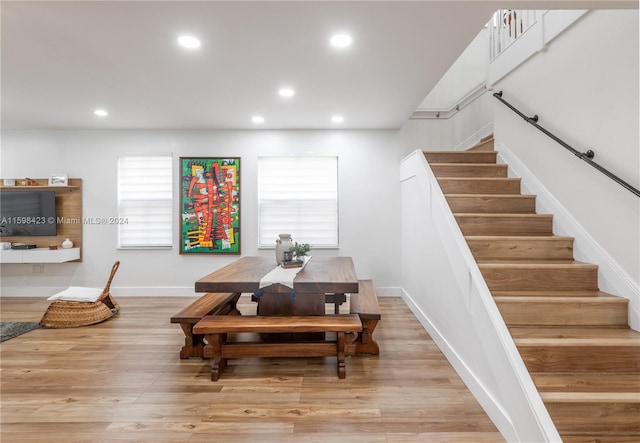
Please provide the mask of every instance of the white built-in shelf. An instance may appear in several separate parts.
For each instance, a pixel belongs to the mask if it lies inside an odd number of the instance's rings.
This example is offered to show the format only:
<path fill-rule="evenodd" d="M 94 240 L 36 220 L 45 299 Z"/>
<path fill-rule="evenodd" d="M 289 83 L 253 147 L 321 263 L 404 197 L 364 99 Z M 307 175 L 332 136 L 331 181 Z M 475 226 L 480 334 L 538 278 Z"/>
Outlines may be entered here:
<path fill-rule="evenodd" d="M 33 248 L 35 249 L 18 250 L 14 249 L 4 250 L 0 250 L 0 263 L 60 263 L 72 261 L 80 259 L 80 248 L 61 249 L 53 250 L 46 248 Z"/>
<path fill-rule="evenodd" d="M 17 186 L 8 186 L 0 185 L 0 189 L 16 191 L 22 191 L 45 190 L 70 190 L 79 189 L 79 186 L 72 185 L 60 186 L 50 186 L 44 185 L 24 186 L 23 185 Z"/>

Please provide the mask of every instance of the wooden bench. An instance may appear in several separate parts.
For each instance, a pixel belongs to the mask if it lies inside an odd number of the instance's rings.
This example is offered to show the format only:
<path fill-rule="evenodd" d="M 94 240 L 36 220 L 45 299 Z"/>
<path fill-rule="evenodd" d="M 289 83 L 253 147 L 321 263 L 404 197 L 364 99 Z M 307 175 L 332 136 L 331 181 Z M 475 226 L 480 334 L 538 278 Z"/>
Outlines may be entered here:
<path fill-rule="evenodd" d="M 371 354 L 379 354 L 379 346 L 373 337 L 373 333 L 381 317 L 380 310 L 374 286 L 372 280 L 359 280 L 359 292 L 350 294 L 350 313 L 358 315 L 362 323 L 362 331 L 355 343 L 355 352 L 358 354 L 362 353 Z"/>
<path fill-rule="evenodd" d="M 345 333 L 356 333 L 362 330 L 362 325 L 358 315 L 325 315 L 322 316 L 207 316 L 195 325 L 193 329 L 194 333 L 204 335 L 207 342 L 204 352 L 205 357 L 211 357 L 211 381 L 217 381 L 224 369 L 228 358 L 265 357 L 313 357 L 336 356 L 338 364 L 338 377 L 342 379 L 346 377 L 345 360 L 347 344 Z M 338 338 L 334 341 L 329 341 L 276 343 L 264 341 L 240 342 L 227 341 L 228 334 L 247 332 L 267 334 L 272 333 L 290 333 L 335 332 Z"/>
<path fill-rule="evenodd" d="M 193 333 L 193 326 L 203 318 L 208 315 L 241 315 L 236 306 L 241 293 L 206 293 L 171 318 L 171 323 L 179 323 L 185 335 L 185 344 L 180 352 L 180 358 L 200 357 L 204 357 L 203 348 L 204 350 L 203 335 Z"/>

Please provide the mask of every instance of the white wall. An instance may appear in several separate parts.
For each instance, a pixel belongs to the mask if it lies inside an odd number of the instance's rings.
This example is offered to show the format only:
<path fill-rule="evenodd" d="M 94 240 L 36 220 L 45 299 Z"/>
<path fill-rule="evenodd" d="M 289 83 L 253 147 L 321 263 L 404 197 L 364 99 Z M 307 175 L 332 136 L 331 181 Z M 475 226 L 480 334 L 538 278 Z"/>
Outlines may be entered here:
<path fill-rule="evenodd" d="M 467 105 L 464 98 L 486 81 L 489 53 L 487 29 L 483 28 L 458 58 L 419 106 L 416 114 L 403 125 L 401 132 L 403 146 L 402 151 L 404 157 L 416 149 L 427 150 L 450 149 L 465 142 L 468 138 L 472 138 L 469 147 L 491 132 L 492 112 L 492 101 L 491 94 L 485 93 Z M 448 118 L 419 118 L 415 116 L 422 111 L 441 111 L 442 116 L 453 115 Z M 464 103 L 459 112 L 455 112 L 455 106 Z"/>
<path fill-rule="evenodd" d="M 471 42 L 423 101 L 418 107 L 418 109 L 446 108 L 454 104 L 465 94 L 486 81 L 488 61 L 489 63 L 488 28 L 482 28 L 475 38 Z"/>
<path fill-rule="evenodd" d="M 477 134 L 477 140 L 491 132 L 493 97 L 488 91 L 450 118 L 432 119 L 411 118 L 401 127 L 402 147 L 402 154 L 406 156 L 416 149 L 427 150 L 445 150 L 452 149 Z M 483 130 L 488 127 L 488 132 Z"/>
<path fill-rule="evenodd" d="M 173 153 L 177 173 L 178 158 L 182 156 L 241 156 L 241 255 L 274 255 L 273 250 L 257 250 L 257 157 L 273 155 L 336 155 L 339 159 L 340 250 L 314 250 L 312 254 L 353 256 L 359 278 L 371 278 L 382 294 L 398 295 L 400 279 L 399 250 L 399 185 L 397 181 L 399 158 L 399 132 L 394 130 L 341 131 L 55 131 L 3 132 L 2 137 L 1 172 L 2 178 L 47 177 L 53 173 L 67 173 L 70 177 L 83 179 L 83 216 L 88 217 L 107 217 L 117 215 L 116 186 L 117 156 L 144 153 Z M 82 263 L 46 264 L 41 275 L 32 264 L 1 264 L 2 295 L 48 295 L 69 285 L 103 286 L 114 261 L 121 260 L 121 265 L 113 285 L 114 295 L 193 295 L 194 281 L 233 260 L 238 256 L 179 255 L 177 247 L 164 251 L 129 251 L 116 249 L 116 226 L 83 225 L 83 259 Z M 178 238 L 178 191 L 176 178 L 174 238 Z"/>
<path fill-rule="evenodd" d="M 638 57 L 638 10 L 632 11 L 596 11 L 588 13 L 554 41 L 545 52 L 538 53 L 495 85 L 495 90 L 504 90 L 504 98 L 528 115 L 539 114 L 540 124 L 582 152 L 592 148 L 596 153 L 595 161 L 638 188 L 640 184 Z M 496 100 L 494 104 L 494 129 L 496 142 L 504 144 L 513 152 L 589 234 L 619 265 L 637 285 L 640 280 L 640 199 L 574 156 L 520 118 Z"/>

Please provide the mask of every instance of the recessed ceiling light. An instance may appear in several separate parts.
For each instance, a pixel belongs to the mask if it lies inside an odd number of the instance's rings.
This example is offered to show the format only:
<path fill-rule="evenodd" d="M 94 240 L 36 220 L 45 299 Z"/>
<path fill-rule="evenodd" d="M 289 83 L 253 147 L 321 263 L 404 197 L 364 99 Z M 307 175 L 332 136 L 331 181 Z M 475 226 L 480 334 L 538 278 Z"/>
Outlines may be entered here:
<path fill-rule="evenodd" d="M 334 46 L 338 48 L 344 48 L 349 46 L 352 44 L 353 40 L 351 36 L 347 34 L 337 34 L 333 36 L 332 36 L 330 40 L 330 43 Z"/>
<path fill-rule="evenodd" d="M 279 95 L 283 97 L 292 97 L 294 94 L 295 96 L 295 91 L 293 89 L 289 88 L 281 88 L 278 92 Z"/>
<path fill-rule="evenodd" d="M 265 120 L 264 117 L 260 116 L 261 115 L 257 115 L 252 117 L 252 122 L 258 124 L 264 123 Z"/>
<path fill-rule="evenodd" d="M 102 109 L 97 109 L 94 111 L 94 115 L 101 117 L 105 117 L 108 116 L 108 112 L 106 110 Z"/>
<path fill-rule="evenodd" d="M 334 123 L 341 123 L 345 120 L 344 119 L 342 115 L 336 115 L 332 117 L 331 120 Z"/>
<path fill-rule="evenodd" d="M 200 40 L 192 36 L 188 35 L 183 35 L 179 37 L 178 36 L 177 42 L 183 47 L 187 49 L 192 49 L 190 50 L 198 49 L 201 45 L 201 44 Z"/>

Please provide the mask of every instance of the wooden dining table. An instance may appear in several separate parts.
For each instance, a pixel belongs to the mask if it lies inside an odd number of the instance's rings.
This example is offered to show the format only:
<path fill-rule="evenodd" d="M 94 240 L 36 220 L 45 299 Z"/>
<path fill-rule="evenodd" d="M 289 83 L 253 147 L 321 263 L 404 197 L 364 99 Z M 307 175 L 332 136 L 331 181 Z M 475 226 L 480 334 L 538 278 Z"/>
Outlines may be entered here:
<path fill-rule="evenodd" d="M 298 273 L 293 281 L 293 289 L 278 283 L 263 288 L 259 292 L 261 279 L 278 265 L 273 257 L 246 256 L 239 259 L 195 281 L 195 292 L 229 292 L 252 293 L 258 304 L 257 315 L 325 315 L 325 294 L 343 295 L 347 293 L 358 293 L 359 285 L 352 257 L 324 256 L 313 256 Z"/>

